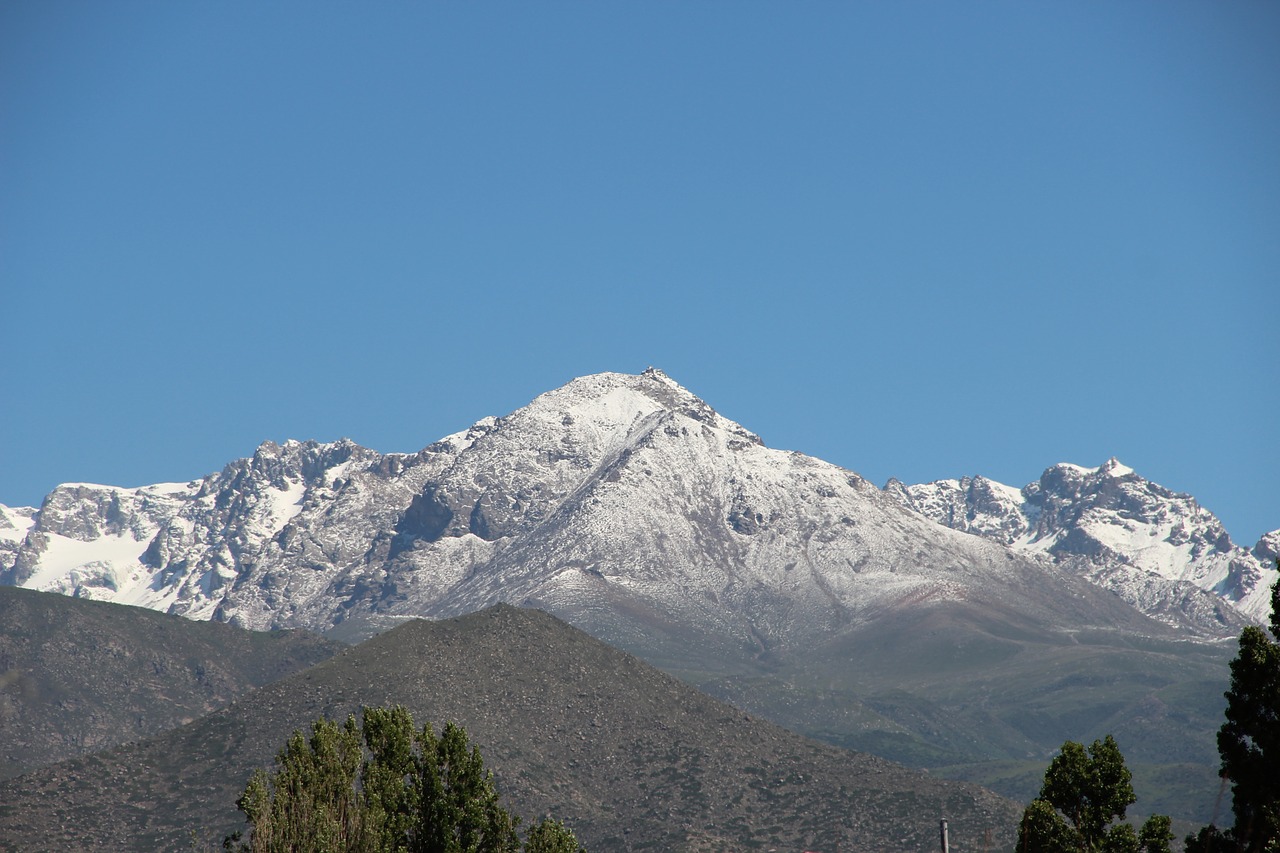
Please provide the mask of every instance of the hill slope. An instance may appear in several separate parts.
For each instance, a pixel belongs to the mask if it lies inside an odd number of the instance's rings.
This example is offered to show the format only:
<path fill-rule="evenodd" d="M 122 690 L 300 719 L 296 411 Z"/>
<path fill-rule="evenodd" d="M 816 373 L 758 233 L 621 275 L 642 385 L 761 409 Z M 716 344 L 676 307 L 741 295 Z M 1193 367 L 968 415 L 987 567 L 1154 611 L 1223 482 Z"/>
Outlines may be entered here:
<path fill-rule="evenodd" d="M 931 845 L 941 816 L 950 819 L 953 840 L 975 850 L 989 829 L 998 845 L 1010 844 L 1018 807 L 976 787 L 940 781 L 871 756 L 848 752 L 808 740 L 721 703 L 543 613 L 503 606 L 437 623 L 411 622 L 241 699 L 224 709 L 155 740 L 44 769 L 0 785 L 0 838 L 11 849 L 155 850 L 185 846 L 193 827 L 211 841 L 240 824 L 232 803 L 254 766 L 266 766 L 288 733 L 322 714 L 339 719 L 363 704 L 405 704 L 419 721 L 455 720 L 466 728 L 493 769 L 506 800 L 528 818 L 550 812 L 565 819 L 592 851 L 770 849 L 917 851 Z"/>
<path fill-rule="evenodd" d="M 44 764 L 162 733 L 225 705 L 237 695 L 331 657 L 341 646 L 303 631 L 251 632 L 216 623 L 198 623 L 144 609 L 79 600 L 52 594 L 0 586 L 0 756 L 0 778 L 8 778 Z"/>

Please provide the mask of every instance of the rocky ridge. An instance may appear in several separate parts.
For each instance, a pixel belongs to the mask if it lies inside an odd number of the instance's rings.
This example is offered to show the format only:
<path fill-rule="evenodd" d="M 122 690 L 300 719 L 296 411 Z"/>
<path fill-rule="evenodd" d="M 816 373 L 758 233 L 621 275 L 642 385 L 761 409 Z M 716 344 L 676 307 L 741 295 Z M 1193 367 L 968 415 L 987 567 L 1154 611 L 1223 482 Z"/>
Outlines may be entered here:
<path fill-rule="evenodd" d="M 1118 594 L 1142 610 L 1168 621 L 1177 621 L 1176 612 L 1195 609 L 1203 618 L 1213 618 L 1212 609 L 1221 605 L 1196 593 L 1203 589 L 1256 622 L 1264 622 L 1270 609 L 1269 592 L 1277 577 L 1275 558 L 1280 552 L 1280 530 L 1266 534 L 1252 550 L 1234 544 L 1219 520 L 1189 495 L 1177 493 L 1145 479 L 1113 457 L 1094 469 L 1063 462 L 1046 469 L 1039 480 L 1019 489 L 979 476 L 909 485 L 891 479 L 883 489 L 903 505 L 947 527 L 1001 543 L 1023 553 L 1044 554 Z"/>

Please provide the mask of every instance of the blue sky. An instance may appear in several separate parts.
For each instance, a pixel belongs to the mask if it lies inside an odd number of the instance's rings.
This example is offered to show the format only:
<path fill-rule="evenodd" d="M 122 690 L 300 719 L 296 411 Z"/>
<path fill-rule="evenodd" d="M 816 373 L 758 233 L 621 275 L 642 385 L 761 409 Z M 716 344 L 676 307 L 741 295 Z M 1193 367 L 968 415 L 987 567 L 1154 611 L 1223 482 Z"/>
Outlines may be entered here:
<path fill-rule="evenodd" d="M 488 414 L 504 414 L 579 374 L 657 366 L 773 446 L 801 450 L 856 470 L 879 484 L 980 473 L 1019 486 L 1060 460 L 1095 466 L 1113 455 L 1165 486 L 1196 495 L 1243 544 L 1280 525 L 1280 4 L 1265 2 L 542 3 L 8 2 L 0 5 L 0 394 L 0 503 L 33 504 L 64 480 L 133 485 L 200 477 L 269 439 L 348 437 L 381 451 L 413 451 Z"/>

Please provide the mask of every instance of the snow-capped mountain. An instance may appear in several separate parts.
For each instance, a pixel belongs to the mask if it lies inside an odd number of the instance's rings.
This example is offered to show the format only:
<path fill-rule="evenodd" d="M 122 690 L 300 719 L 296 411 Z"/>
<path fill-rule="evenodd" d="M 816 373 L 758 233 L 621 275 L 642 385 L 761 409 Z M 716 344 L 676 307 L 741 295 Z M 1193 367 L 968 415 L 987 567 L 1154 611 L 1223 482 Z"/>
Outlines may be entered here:
<path fill-rule="evenodd" d="M 875 487 L 857 474 L 804 454 L 773 449 L 660 372 L 603 374 L 576 379 L 502 418 L 486 418 L 413 454 L 382 454 L 347 441 L 264 443 L 254 454 L 196 482 L 134 488 L 64 484 L 35 509 L 0 509 L 0 582 L 131 604 L 256 628 L 303 627 L 354 640 L 414 616 L 453 616 L 501 602 L 536 606 L 750 711 L 814 736 L 920 766 L 974 768 L 990 760 L 1044 759 L 1066 739 L 1086 742 L 1113 731 L 1135 763 L 1177 767 L 1185 803 L 1216 784 L 1216 732 L 1228 649 L 1248 619 L 1227 600 L 1183 577 L 1230 578 L 1245 591 L 1249 566 L 1280 547 L 1280 536 L 1268 536 L 1250 556 L 1186 506 L 1157 511 L 1163 497 L 1112 465 L 1106 474 L 1067 467 L 1024 493 L 978 478 L 953 488 Z M 1199 575 L 1161 556 L 1173 579 L 1120 559 L 1144 531 L 1138 518 L 1160 518 L 1175 546 L 1198 559 Z M 1080 533 L 1095 491 L 1127 536 Z M 1007 786 L 1001 792 L 1020 797 L 1035 793 Z"/>
<path fill-rule="evenodd" d="M 891 479 L 884 489 L 900 503 L 945 526 L 993 540 L 1023 552 L 1047 554 L 1077 568 L 1099 584 L 1115 591 L 1148 612 L 1167 616 L 1171 608 L 1195 606 L 1195 599 L 1187 600 L 1188 587 L 1210 591 L 1258 622 L 1266 622 L 1270 609 L 1270 589 L 1276 580 L 1275 558 L 1280 550 L 1280 530 L 1265 535 L 1252 551 L 1234 544 L 1218 519 L 1188 495 L 1176 493 L 1145 479 L 1114 458 L 1093 469 L 1063 462 L 1047 469 L 1038 481 L 1019 489 L 978 476 L 908 486 Z"/>
<path fill-rule="evenodd" d="M 258 628 L 296 626 L 325 630 L 352 618 L 384 624 L 399 617 L 462 613 L 500 601 L 535 602 L 617 643 L 659 654 L 664 643 L 695 633 L 708 643 L 767 651 L 824 636 L 902 606 L 922 607 L 933 601 L 988 602 L 1049 624 L 1131 624 L 1139 618 L 1042 555 L 1021 556 L 1004 545 L 1046 539 L 1039 526 L 1070 514 L 1055 479 L 1017 504 L 1018 492 L 991 483 L 983 523 L 1006 531 L 997 544 L 938 526 L 900 503 L 914 486 L 883 493 L 855 473 L 799 453 L 774 450 L 657 370 L 638 375 L 602 374 L 577 379 L 503 418 L 487 418 L 414 454 L 381 454 L 346 441 L 270 443 L 201 481 L 128 489 L 78 484 L 60 486 L 35 510 L 5 510 L 0 525 L 8 562 L 0 582 L 133 604 Z M 1230 610 L 1188 583 L 1158 615 L 1195 635 L 1230 635 L 1238 629 Z M 1244 570 L 1214 565 L 1204 571 L 1244 579 Z M 938 509 L 958 505 L 938 487 Z M 1201 554 L 1200 539 L 1188 539 L 1187 554 Z M 1063 534 L 1058 552 L 1076 541 Z"/>

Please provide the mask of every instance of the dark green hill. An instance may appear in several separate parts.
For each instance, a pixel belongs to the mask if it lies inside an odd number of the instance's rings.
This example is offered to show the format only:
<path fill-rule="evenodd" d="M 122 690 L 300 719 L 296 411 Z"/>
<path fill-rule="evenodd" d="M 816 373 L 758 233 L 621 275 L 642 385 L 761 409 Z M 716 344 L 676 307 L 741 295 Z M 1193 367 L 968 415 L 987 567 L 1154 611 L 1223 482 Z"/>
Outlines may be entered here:
<path fill-rule="evenodd" d="M 340 718 L 366 704 L 405 704 L 419 721 L 458 721 L 481 749 L 507 802 L 528 818 L 550 813 L 562 817 L 592 851 L 653 850 L 932 850 L 939 818 L 949 818 L 954 850 L 981 850 L 990 830 L 993 849 L 1009 848 L 1019 807 L 975 786 L 936 779 L 875 757 L 814 742 L 728 706 L 544 613 L 501 606 L 449 621 L 408 623 L 307 670 L 250 693 L 226 708 L 156 739 L 50 767 L 0 785 L 0 839 L 13 850 L 152 850 L 185 848 L 193 828 L 208 845 L 242 824 L 233 802 L 254 767 L 266 766 L 290 732 L 321 715 Z"/>
<path fill-rule="evenodd" d="M 328 658 L 342 646 L 303 631 L 252 632 L 217 623 L 197 622 L 136 607 L 90 601 L 11 587 L 0 587 L 0 780 L 74 756 L 162 733 L 224 706 L 237 695 Z"/>

